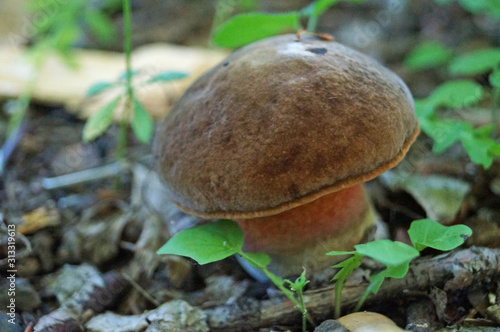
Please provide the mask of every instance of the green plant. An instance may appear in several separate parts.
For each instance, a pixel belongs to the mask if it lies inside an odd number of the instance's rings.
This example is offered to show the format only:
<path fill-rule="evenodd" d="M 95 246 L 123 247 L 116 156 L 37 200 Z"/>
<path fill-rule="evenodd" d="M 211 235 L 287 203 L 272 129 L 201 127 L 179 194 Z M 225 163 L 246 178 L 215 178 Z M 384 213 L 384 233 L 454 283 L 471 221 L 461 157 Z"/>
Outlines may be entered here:
<path fill-rule="evenodd" d="M 458 0 L 459 5 L 468 11 L 473 14 L 486 14 L 495 19 L 500 19 L 500 2 L 496 0 Z M 445 5 L 449 4 L 455 0 L 435 0 L 435 2 L 441 5 Z"/>
<path fill-rule="evenodd" d="M 115 31 L 109 19 L 105 13 L 112 5 L 113 1 L 109 0 L 99 6 L 88 0 L 78 0 L 62 3 L 58 0 L 30 0 L 26 5 L 32 19 L 29 28 L 29 37 L 32 45 L 27 49 L 26 54 L 35 67 L 35 73 L 18 99 L 7 129 L 8 134 L 17 129 L 23 120 L 32 97 L 40 69 L 49 55 L 56 53 L 70 66 L 77 66 L 71 55 L 71 51 L 75 44 L 82 36 L 87 28 L 100 42 L 107 42 L 114 37 Z M 14 36 L 13 40 L 20 39 L 20 36 Z"/>
<path fill-rule="evenodd" d="M 358 311 L 371 293 L 376 294 L 380 288 L 385 278 L 403 278 L 409 270 L 409 264 L 414 258 L 419 256 L 419 252 L 428 247 L 443 251 L 448 251 L 453 249 L 464 243 L 465 241 L 472 233 L 471 229 L 464 225 L 456 225 L 447 227 L 428 219 L 413 221 L 408 232 L 413 246 L 398 242 L 387 240 L 379 240 L 363 244 L 359 244 L 354 247 L 355 251 L 346 252 L 344 251 L 333 251 L 326 254 L 329 255 L 351 255 L 353 256 L 332 267 L 341 269 L 333 279 L 336 283 L 335 288 L 335 316 L 340 317 L 341 299 L 342 291 L 346 281 L 353 271 L 360 266 L 362 258 L 366 256 L 371 258 L 385 265 L 385 269 L 373 275 L 369 279 L 370 283 L 364 293 L 360 298 L 355 306 L 354 311 Z"/>
<path fill-rule="evenodd" d="M 110 88 L 120 86 L 125 89 L 123 94 L 115 98 L 92 115 L 86 122 L 83 132 L 83 137 L 84 141 L 90 141 L 101 135 L 112 123 L 113 114 L 120 102 L 124 102 L 123 113 L 120 120 L 117 150 L 117 159 L 123 162 L 126 158 L 127 132 L 129 121 L 134 133 L 141 142 L 146 143 L 150 140 L 153 129 L 153 121 L 141 103 L 136 96 L 132 79 L 136 72 L 132 71 L 131 62 L 132 45 L 131 38 L 131 17 L 130 0 L 123 0 L 124 30 L 124 44 L 126 67 L 125 73 L 115 82 L 99 82 L 90 87 L 87 93 L 87 97 L 91 97 L 103 92 Z M 151 77 L 145 82 L 141 86 L 184 78 L 186 74 L 182 72 L 161 72 Z"/>
<path fill-rule="evenodd" d="M 496 139 L 495 133 L 498 132 L 498 109 L 500 105 L 500 49 L 494 48 L 479 50 L 459 56 L 451 57 L 451 51 L 433 42 L 424 42 L 413 50 L 407 57 L 405 62 L 408 67 L 415 70 L 438 67 L 447 64 L 450 75 L 457 76 L 475 76 L 488 74 L 489 86 L 483 86 L 471 79 L 453 79 L 438 86 L 427 98 L 416 100 L 416 111 L 422 130 L 434 140 L 433 151 L 438 154 L 457 142 L 460 142 L 473 162 L 486 168 L 490 167 L 495 156 L 500 156 L 500 144 Z M 469 123 L 465 121 L 447 119 L 442 117 L 440 111 L 445 110 L 457 110 L 469 108 L 481 102 L 485 96 L 489 96 L 491 100 L 491 124 L 476 129 Z M 438 55 L 431 60 L 432 54 Z"/>
<path fill-rule="evenodd" d="M 306 271 L 304 267 L 302 274 L 293 282 L 287 279 L 284 280 L 284 283 L 289 285 L 290 289 L 297 294 L 298 298 L 298 306 L 296 305 L 299 310 L 302 314 L 302 330 L 306 332 L 307 318 L 307 310 L 305 305 L 303 295 L 304 286 L 310 282 L 305 277 Z"/>
<path fill-rule="evenodd" d="M 442 44 L 436 41 L 424 41 L 413 48 L 404 61 L 404 64 L 410 69 L 416 71 L 429 69 L 439 67 L 447 64 L 453 55 L 453 51 Z"/>
<path fill-rule="evenodd" d="M 328 9 L 341 0 L 316 0 L 309 5 L 297 11 L 292 11 L 278 14 L 260 13 L 255 12 L 237 15 L 218 27 L 214 33 L 213 40 L 216 45 L 229 48 L 234 48 L 242 46 L 261 39 L 275 35 L 287 30 L 298 30 L 302 29 L 301 22 L 303 19 L 307 19 L 307 30 L 313 32 L 316 28 L 318 18 Z M 366 0 L 343 0 L 358 3 Z"/>
<path fill-rule="evenodd" d="M 247 253 L 243 251 L 243 233 L 237 224 L 230 220 L 217 220 L 217 221 L 200 226 L 184 230 L 176 234 L 164 245 L 158 250 L 157 254 L 171 254 L 189 257 L 193 259 L 202 265 L 224 259 L 235 254 L 239 255 L 250 264 L 264 273 L 274 284 L 297 308 L 302 313 L 303 321 L 303 331 L 305 331 L 307 312 L 303 299 L 302 294 L 303 289 L 308 282 L 305 278 L 305 269 L 300 277 L 293 282 L 289 280 L 285 280 L 278 276 L 267 270 L 266 266 L 270 263 L 270 259 L 268 255 L 263 253 Z M 285 287 L 285 283 L 291 287 L 291 290 Z M 295 298 L 294 292 L 298 294 L 298 299 Z"/>

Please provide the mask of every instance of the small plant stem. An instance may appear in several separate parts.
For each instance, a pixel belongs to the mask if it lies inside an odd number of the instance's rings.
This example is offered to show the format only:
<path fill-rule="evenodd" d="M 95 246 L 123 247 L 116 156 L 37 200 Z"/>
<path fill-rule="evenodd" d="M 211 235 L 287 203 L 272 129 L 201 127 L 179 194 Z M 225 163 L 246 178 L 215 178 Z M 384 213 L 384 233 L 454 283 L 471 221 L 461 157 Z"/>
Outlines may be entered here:
<path fill-rule="evenodd" d="M 117 158 L 119 162 L 126 162 L 127 133 L 132 107 L 133 93 L 132 80 L 131 57 L 132 44 L 131 39 L 131 11 L 130 0 L 122 0 L 124 21 L 124 47 L 126 67 L 126 98 L 120 125 L 117 146 Z"/>
<path fill-rule="evenodd" d="M 297 308 L 300 308 L 300 304 L 295 298 L 292 294 L 290 290 L 284 287 L 282 283 L 279 283 L 275 282 L 277 276 L 272 273 L 265 268 L 261 268 L 261 269 L 266 276 L 274 283 L 277 288 L 283 292 L 283 294 L 287 296 Z"/>
<path fill-rule="evenodd" d="M 34 65 L 34 72 L 33 76 L 29 81 L 23 91 L 19 97 L 15 106 L 15 109 L 9 121 L 7 129 L 7 134 L 11 133 L 19 127 L 23 121 L 25 117 L 32 98 L 33 93 L 38 80 L 39 75 L 43 62 L 38 60 Z"/>
<path fill-rule="evenodd" d="M 363 294 L 358 300 L 355 306 L 353 311 L 355 312 L 359 311 L 370 294 L 372 285 L 371 283 L 367 288 Z"/>
<path fill-rule="evenodd" d="M 127 91 L 127 95 L 131 100 L 133 96 L 132 78 L 131 59 L 132 48 L 131 33 L 131 15 L 130 0 L 123 0 L 124 29 L 124 46 L 126 65 L 126 75 Z"/>
<path fill-rule="evenodd" d="M 314 32 L 316 29 L 317 24 L 318 16 L 314 14 L 312 14 L 309 18 L 307 24 L 307 31 Z"/>
<path fill-rule="evenodd" d="M 299 301 L 301 305 L 302 319 L 302 328 L 303 332 L 306 332 L 307 326 L 307 309 L 305 308 L 303 296 L 301 289 L 298 293 Z"/>
<path fill-rule="evenodd" d="M 117 156 L 117 160 L 121 163 L 125 163 L 127 158 L 126 151 L 127 145 L 128 123 L 128 116 L 125 115 L 130 114 L 131 104 L 132 106 L 131 100 L 127 96 L 125 100 L 124 111 L 123 117 L 120 119 L 119 126 L 118 138 L 117 143 L 117 150 L 116 152 Z"/>
<path fill-rule="evenodd" d="M 492 104 L 491 113 L 491 120 L 493 124 L 494 128 L 493 132 L 497 135 L 500 134 L 499 129 L 499 125 L 498 121 L 499 121 L 498 117 L 498 113 L 500 106 L 500 88 L 493 88 Z"/>
<path fill-rule="evenodd" d="M 340 318 L 341 312 L 342 295 L 342 291 L 344 286 L 344 282 L 340 281 L 337 281 L 335 285 L 335 299 L 334 318 L 336 319 Z"/>

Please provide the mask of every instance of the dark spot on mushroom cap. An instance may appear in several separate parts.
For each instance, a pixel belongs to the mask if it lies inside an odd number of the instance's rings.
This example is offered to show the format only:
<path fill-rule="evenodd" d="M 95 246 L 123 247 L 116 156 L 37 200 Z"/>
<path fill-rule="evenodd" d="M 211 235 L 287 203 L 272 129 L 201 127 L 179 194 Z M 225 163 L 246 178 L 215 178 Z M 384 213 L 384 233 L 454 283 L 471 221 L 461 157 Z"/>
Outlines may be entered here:
<path fill-rule="evenodd" d="M 230 63 L 226 61 L 226 62 L 223 63 L 223 67 L 225 67 Z"/>
<path fill-rule="evenodd" d="M 308 48 L 307 51 L 308 51 L 315 54 L 322 55 L 323 55 L 327 53 L 327 49 L 325 48 Z"/>

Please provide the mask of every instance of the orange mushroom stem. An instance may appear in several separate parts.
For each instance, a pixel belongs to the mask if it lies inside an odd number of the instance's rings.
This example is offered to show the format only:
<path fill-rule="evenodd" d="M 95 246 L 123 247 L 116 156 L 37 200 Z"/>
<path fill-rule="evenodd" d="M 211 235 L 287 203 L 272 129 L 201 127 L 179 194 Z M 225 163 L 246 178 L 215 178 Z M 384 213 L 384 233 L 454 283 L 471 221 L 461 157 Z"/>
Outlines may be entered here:
<path fill-rule="evenodd" d="M 281 275 L 289 275 L 291 267 L 299 267 L 303 266 L 312 271 L 317 270 L 328 261 L 332 262 L 332 257 L 325 254 L 333 250 L 350 250 L 356 244 L 365 241 L 375 226 L 375 215 L 362 183 L 324 196 L 314 201 L 274 215 L 257 218 L 236 220 L 244 234 L 244 250 L 248 252 L 266 252 L 272 259 L 270 270 Z"/>

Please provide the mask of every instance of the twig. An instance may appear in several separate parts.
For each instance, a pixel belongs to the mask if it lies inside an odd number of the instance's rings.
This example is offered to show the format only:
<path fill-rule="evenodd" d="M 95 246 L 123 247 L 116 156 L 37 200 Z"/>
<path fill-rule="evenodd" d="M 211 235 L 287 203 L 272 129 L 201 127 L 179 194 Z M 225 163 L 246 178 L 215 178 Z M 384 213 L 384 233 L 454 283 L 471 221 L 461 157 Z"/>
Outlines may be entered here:
<path fill-rule="evenodd" d="M 159 302 L 141 286 L 126 273 L 124 272 L 120 275 L 127 281 L 145 298 L 157 307 L 158 307 L 162 304 Z"/>
<path fill-rule="evenodd" d="M 56 189 L 86 182 L 96 180 L 114 176 L 129 167 L 125 164 L 116 162 L 111 164 L 103 166 L 72 173 L 59 176 L 51 178 L 42 178 L 42 186 L 46 189 Z"/>
<path fill-rule="evenodd" d="M 500 275 L 500 249 L 491 249 L 479 247 L 474 247 L 435 257 L 417 259 L 410 266 L 410 270 L 404 279 L 387 279 L 376 295 L 371 296 L 367 302 L 381 301 L 385 299 L 404 296 L 410 291 L 420 290 L 424 291 L 436 286 L 448 291 L 459 288 L 466 288 L 471 285 L 494 280 Z M 233 305 L 226 305 L 206 310 L 211 331 L 232 331 L 241 327 L 242 321 L 249 330 L 253 330 L 278 324 L 300 324 L 300 315 L 296 310 L 293 303 L 285 298 L 280 297 L 275 299 L 260 301 L 245 299 Z M 335 297 L 334 286 L 304 293 L 304 300 L 309 313 L 314 317 L 327 317 L 333 315 L 333 305 Z M 343 292 L 343 306 L 352 307 L 364 292 L 369 283 L 363 283 L 354 285 L 346 285 Z"/>

